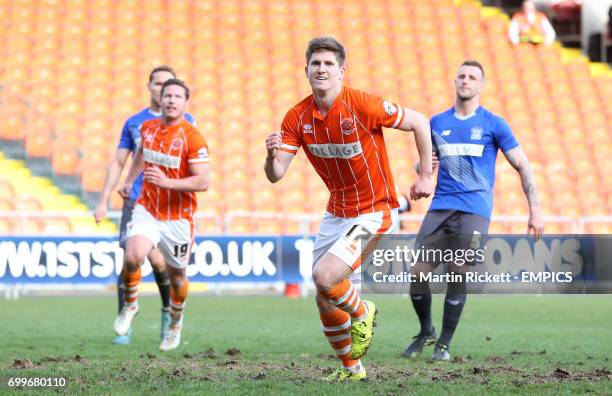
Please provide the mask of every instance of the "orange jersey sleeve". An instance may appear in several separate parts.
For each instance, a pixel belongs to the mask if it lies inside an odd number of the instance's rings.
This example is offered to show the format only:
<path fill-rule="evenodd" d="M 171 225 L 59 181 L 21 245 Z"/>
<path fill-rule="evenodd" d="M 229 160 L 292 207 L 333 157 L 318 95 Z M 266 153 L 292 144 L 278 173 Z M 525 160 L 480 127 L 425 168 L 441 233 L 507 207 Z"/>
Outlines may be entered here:
<path fill-rule="evenodd" d="M 369 119 L 374 123 L 374 132 L 382 131 L 381 127 L 393 128 L 397 128 L 402 122 L 404 115 L 403 107 L 377 96 L 360 91 L 357 96 L 356 104 L 358 104 L 364 114 L 367 114 Z"/>
<path fill-rule="evenodd" d="M 294 154 L 297 153 L 301 145 L 301 139 L 299 138 L 298 127 L 298 123 L 299 121 L 297 113 L 295 109 L 291 109 L 286 115 L 281 125 L 282 140 L 280 150 Z"/>
<path fill-rule="evenodd" d="M 189 134 L 187 134 L 187 143 L 188 147 L 187 158 L 189 164 L 205 163 L 209 163 L 209 157 L 208 146 L 205 140 L 202 136 L 197 129 L 193 128 Z"/>

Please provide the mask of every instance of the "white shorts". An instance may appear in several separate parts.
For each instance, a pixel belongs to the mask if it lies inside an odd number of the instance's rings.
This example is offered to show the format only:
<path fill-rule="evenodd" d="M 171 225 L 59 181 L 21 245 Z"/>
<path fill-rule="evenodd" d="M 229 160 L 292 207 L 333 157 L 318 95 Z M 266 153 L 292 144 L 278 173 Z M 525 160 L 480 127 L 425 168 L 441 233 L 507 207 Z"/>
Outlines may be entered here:
<path fill-rule="evenodd" d="M 144 206 L 137 204 L 134 208 L 131 221 L 127 225 L 127 238 L 137 235 L 143 236 L 150 240 L 154 246 L 159 248 L 163 255 L 167 264 L 175 268 L 182 269 L 186 268 L 190 260 L 194 229 L 193 223 L 186 219 L 162 221 L 158 220 L 146 210 Z"/>
<path fill-rule="evenodd" d="M 392 233 L 397 229 L 398 221 L 398 209 L 394 209 L 364 214 L 353 218 L 346 218 L 338 217 L 326 212 L 322 220 L 320 228 L 315 240 L 313 252 L 313 269 L 316 264 L 323 256 L 328 251 L 338 257 L 354 271 L 360 266 L 362 249 L 366 247 L 368 242 L 372 240 L 371 236 L 378 234 L 388 234 Z"/>

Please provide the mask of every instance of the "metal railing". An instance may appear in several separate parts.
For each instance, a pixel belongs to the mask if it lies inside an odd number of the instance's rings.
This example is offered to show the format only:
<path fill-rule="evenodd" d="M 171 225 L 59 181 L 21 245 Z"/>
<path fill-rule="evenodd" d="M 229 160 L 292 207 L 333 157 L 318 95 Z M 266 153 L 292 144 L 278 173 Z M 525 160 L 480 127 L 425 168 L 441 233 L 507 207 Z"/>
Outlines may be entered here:
<path fill-rule="evenodd" d="M 232 234 L 232 226 L 238 219 L 259 220 L 276 220 L 280 222 L 293 222 L 298 224 L 298 234 L 305 235 L 310 234 L 322 217 L 322 213 L 283 213 L 236 211 L 230 211 L 223 215 L 219 215 L 213 212 L 199 212 L 194 215 L 196 221 L 209 220 L 213 222 L 215 234 Z M 38 212 L 0 212 L 0 220 L 13 220 L 12 226 L 16 227 L 10 232 L 17 235 L 31 233 L 28 229 L 28 221 L 32 219 L 40 220 L 51 219 L 76 219 L 90 221 L 93 227 L 93 211 L 84 211 L 52 212 L 40 211 Z M 600 224 L 607 224 L 612 225 L 612 216 L 588 216 L 575 218 L 568 216 L 544 216 L 545 224 L 558 224 L 563 226 L 572 233 L 579 234 L 588 233 L 593 225 Z M 514 215 L 492 215 L 491 224 L 501 223 L 506 224 L 527 224 L 528 216 Z M 398 220 L 402 221 L 420 223 L 425 215 L 407 214 L 401 214 Z M 121 211 L 110 211 L 107 215 L 108 219 L 118 222 L 121 216 Z M 110 233 L 101 231 L 93 233 L 97 235 Z M 44 228 L 37 233 L 45 233 Z M 73 232 L 83 232 L 77 230 Z"/>

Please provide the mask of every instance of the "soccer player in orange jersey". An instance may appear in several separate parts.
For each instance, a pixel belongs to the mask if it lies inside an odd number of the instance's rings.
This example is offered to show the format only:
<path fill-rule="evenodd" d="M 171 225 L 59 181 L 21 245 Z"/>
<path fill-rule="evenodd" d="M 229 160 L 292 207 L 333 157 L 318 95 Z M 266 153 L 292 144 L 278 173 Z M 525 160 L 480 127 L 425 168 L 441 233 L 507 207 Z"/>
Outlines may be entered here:
<path fill-rule="evenodd" d="M 108 210 L 108 203 L 111 192 L 119 181 L 120 176 L 130 154 L 136 152 L 141 140 L 140 128 L 143 122 L 161 116 L 161 90 L 164 82 L 172 78 L 176 78 L 176 73 L 171 67 L 165 65 L 156 67 L 150 72 L 147 87 L 150 93 L 150 103 L 149 107 L 132 116 L 125 122 L 117 149 L 108 167 L 104 185 L 94 213 L 95 222 L 99 223 L 106 215 Z M 169 308 L 170 300 L 170 282 L 163 256 L 158 249 L 153 249 L 148 256 L 160 294 L 162 300 L 161 321 L 161 338 L 163 339 L 170 322 Z M 125 249 L 126 240 L 127 224 L 131 219 L 136 200 L 140 194 L 142 183 L 142 174 L 134 182 L 128 195 L 122 195 L 124 199 L 120 224 L 119 244 L 121 248 Z M 122 278 L 120 275 L 117 279 L 118 309 L 120 312 L 125 302 L 125 292 Z M 130 343 L 132 333 L 131 329 L 126 336 L 116 336 L 113 343 L 117 345 L 125 345 Z M 195 118 L 187 112 L 184 117 L 196 126 Z"/>
<path fill-rule="evenodd" d="M 313 278 L 317 289 L 316 298 L 324 333 L 343 365 L 326 379 L 330 381 L 355 380 L 365 378 L 367 374 L 359 359 L 366 353 L 371 341 L 376 309 L 372 301 L 362 301 L 349 277 L 360 265 L 361 237 L 392 232 L 397 224 L 398 201 L 387 157 L 382 128 L 387 127 L 414 132 L 422 167 L 410 193 L 412 200 L 426 197 L 433 193 L 432 167 L 432 154 L 429 122 L 423 115 L 380 98 L 342 85 L 345 69 L 345 51 L 343 46 L 331 36 L 312 39 L 307 47 L 305 72 L 312 89 L 312 94 L 290 109 L 282 122 L 281 131 L 270 134 L 266 140 L 267 155 L 264 167 L 267 178 L 274 183 L 283 177 L 299 148 L 303 147 L 309 160 L 330 191 L 331 195 L 314 245 L 313 260 Z"/>
<path fill-rule="evenodd" d="M 143 188 L 134 208 L 132 220 L 128 225 L 125 259 L 124 283 L 126 290 L 126 303 L 114 323 L 114 330 L 118 336 L 128 332 L 132 320 L 138 312 L 138 287 L 141 277 L 140 269 L 145 257 L 156 247 L 162 252 L 166 261 L 171 282 L 170 299 L 170 310 L 171 322 L 167 333 L 160 345 L 160 350 L 165 351 L 177 348 L 180 344 L 180 340 L 183 323 L 183 311 L 188 289 L 188 280 L 186 276 L 186 268 L 191 255 L 194 232 L 193 216 L 197 207 L 196 191 L 207 191 L 209 183 L 209 161 L 207 144 L 197 129 L 183 117 L 189 97 L 189 89 L 180 79 L 170 79 L 164 83 L 161 93 L 162 118 L 148 121 L 141 125 L 141 145 L 135 156 L 133 163 L 122 190 L 128 192 L 134 180 L 144 170 Z"/>

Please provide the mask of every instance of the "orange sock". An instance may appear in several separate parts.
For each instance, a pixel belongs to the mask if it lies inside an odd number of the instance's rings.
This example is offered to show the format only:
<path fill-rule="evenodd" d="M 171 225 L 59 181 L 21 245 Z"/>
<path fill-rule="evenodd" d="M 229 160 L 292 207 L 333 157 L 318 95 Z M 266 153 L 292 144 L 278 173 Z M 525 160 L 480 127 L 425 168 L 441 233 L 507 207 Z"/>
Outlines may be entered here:
<path fill-rule="evenodd" d="M 348 279 L 344 279 L 331 289 L 325 296 L 329 298 L 333 304 L 343 311 L 347 313 L 356 321 L 360 321 L 364 319 L 367 313 L 367 308 L 359 296 L 352 282 Z"/>
<path fill-rule="evenodd" d="M 333 311 L 320 313 L 321 323 L 322 321 L 323 331 L 328 341 L 334 350 L 337 356 L 342 362 L 343 367 L 348 369 L 353 367 L 359 363 L 359 360 L 354 360 L 350 358 L 350 354 L 352 341 L 351 336 L 351 320 L 349 315 L 345 312 L 339 309 L 334 309 Z"/>
<path fill-rule="evenodd" d="M 126 305 L 132 305 L 136 304 L 139 296 L 138 287 L 142 277 L 141 273 L 141 269 L 139 266 L 135 271 L 129 272 L 125 266 L 122 272 L 123 281 L 125 288 L 125 299 Z"/>
<path fill-rule="evenodd" d="M 186 300 L 188 293 L 189 280 L 186 277 L 183 282 L 181 287 L 176 288 L 171 284 L 170 297 L 170 313 L 172 320 L 172 324 L 177 324 L 181 321 Z"/>

